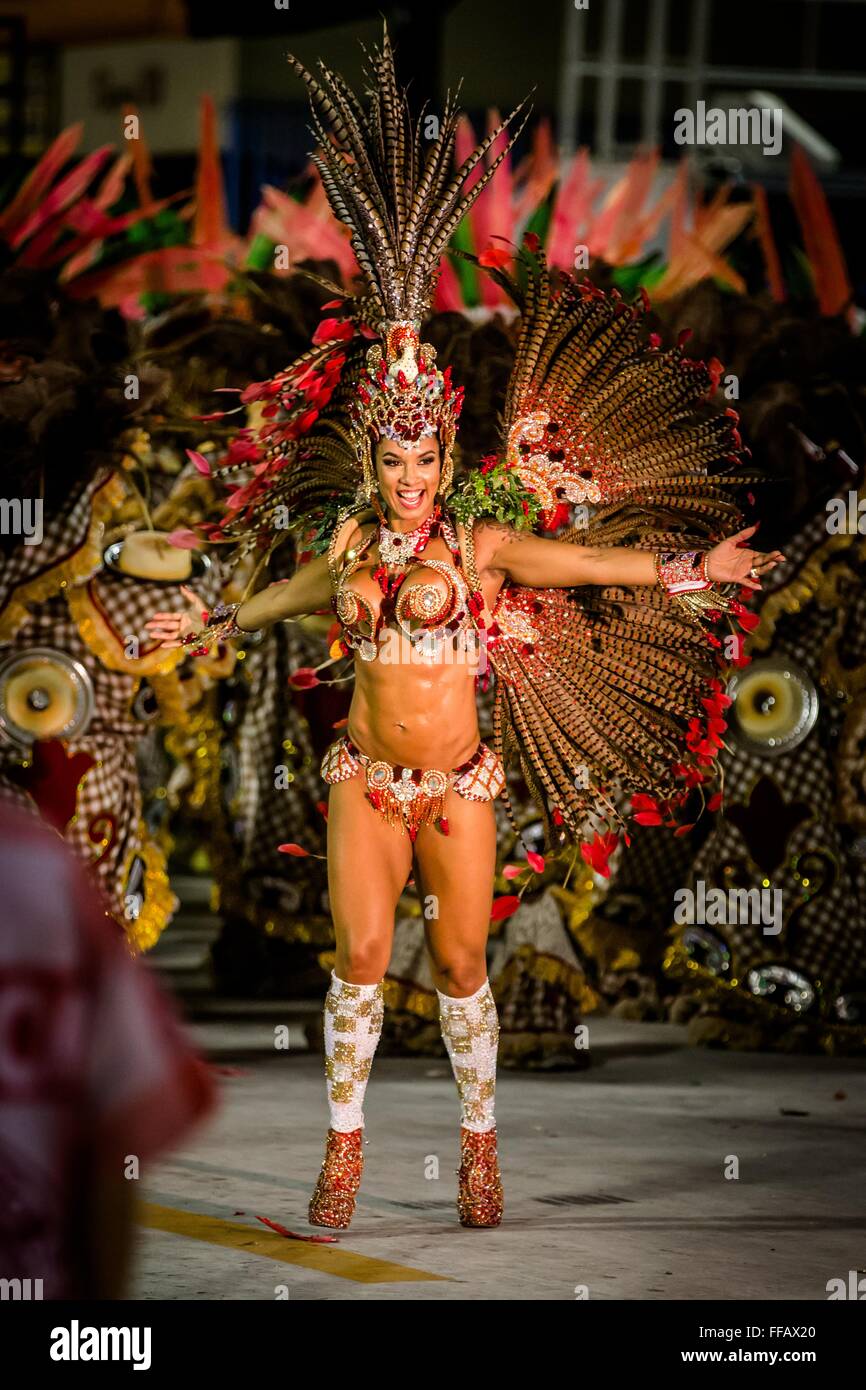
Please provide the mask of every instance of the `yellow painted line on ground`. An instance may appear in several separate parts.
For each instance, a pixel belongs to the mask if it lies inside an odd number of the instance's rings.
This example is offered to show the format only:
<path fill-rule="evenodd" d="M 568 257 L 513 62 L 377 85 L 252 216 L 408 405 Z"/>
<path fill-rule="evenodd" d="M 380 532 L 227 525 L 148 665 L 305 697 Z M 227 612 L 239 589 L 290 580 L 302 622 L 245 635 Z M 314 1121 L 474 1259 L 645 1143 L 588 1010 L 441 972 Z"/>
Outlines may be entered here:
<path fill-rule="evenodd" d="M 284 1263 L 301 1266 L 360 1283 L 386 1283 L 447 1280 L 447 1277 L 359 1254 L 331 1244 L 312 1244 L 283 1237 L 264 1228 L 260 1232 L 249 1226 L 216 1217 L 148 1203 L 139 1203 L 136 1213 L 138 1224 L 149 1229 L 162 1231 L 211 1244 L 240 1250 Z"/>

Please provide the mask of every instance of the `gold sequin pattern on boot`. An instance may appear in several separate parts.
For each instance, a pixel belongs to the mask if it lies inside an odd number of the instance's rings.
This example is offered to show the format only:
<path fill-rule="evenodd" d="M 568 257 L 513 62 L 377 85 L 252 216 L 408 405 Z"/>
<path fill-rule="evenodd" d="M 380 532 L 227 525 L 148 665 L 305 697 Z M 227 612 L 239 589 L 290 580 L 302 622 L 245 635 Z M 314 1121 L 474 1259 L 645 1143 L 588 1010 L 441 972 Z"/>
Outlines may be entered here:
<path fill-rule="evenodd" d="M 497 1152 L 497 1132 L 495 1128 L 481 1133 L 461 1127 L 461 1164 L 459 1169 L 457 1207 L 461 1224 L 468 1227 L 492 1227 L 500 1224 L 505 1205 Z"/>
<path fill-rule="evenodd" d="M 345 1133 L 328 1128 L 325 1157 L 309 1206 L 309 1222 L 314 1225 L 336 1228 L 346 1228 L 350 1223 L 354 1210 L 363 1167 L 362 1128 Z"/>

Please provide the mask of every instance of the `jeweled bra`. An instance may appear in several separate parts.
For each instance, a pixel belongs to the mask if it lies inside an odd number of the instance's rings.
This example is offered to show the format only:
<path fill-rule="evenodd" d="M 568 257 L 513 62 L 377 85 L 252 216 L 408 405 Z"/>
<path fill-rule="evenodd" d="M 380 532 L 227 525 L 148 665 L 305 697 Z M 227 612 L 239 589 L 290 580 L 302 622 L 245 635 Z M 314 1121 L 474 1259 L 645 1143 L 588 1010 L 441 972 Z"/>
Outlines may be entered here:
<path fill-rule="evenodd" d="M 441 536 L 451 553 L 453 563 L 427 556 L 424 551 L 407 553 L 400 573 L 389 574 L 387 565 L 380 563 L 373 572 L 381 594 L 377 612 L 367 596 L 350 586 L 349 582 L 379 537 L 376 529 L 343 558 L 343 569 L 338 569 L 338 556 L 332 557 L 331 574 L 334 592 L 332 607 L 342 627 L 344 643 L 369 662 L 378 656 L 381 633 L 387 629 L 399 629 L 422 656 L 434 657 L 438 646 L 475 627 L 469 603 L 469 587 L 461 565 L 460 549 L 456 534 L 447 517 L 433 520 L 425 543 Z M 431 571 L 445 580 L 444 586 L 433 582 L 406 583 L 413 568 Z"/>

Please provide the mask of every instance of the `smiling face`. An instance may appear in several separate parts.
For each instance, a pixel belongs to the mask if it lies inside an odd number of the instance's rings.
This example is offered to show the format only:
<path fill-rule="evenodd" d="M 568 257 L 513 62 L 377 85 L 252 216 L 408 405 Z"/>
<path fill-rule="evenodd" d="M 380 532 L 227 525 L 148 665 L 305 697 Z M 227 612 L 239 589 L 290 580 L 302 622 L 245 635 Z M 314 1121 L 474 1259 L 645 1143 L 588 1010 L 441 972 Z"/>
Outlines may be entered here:
<path fill-rule="evenodd" d="M 415 445 L 404 447 L 384 437 L 377 442 L 374 457 L 378 485 L 392 528 L 402 530 L 413 529 L 424 521 L 433 510 L 440 479 L 441 460 L 439 443 L 436 435 L 423 436 Z"/>

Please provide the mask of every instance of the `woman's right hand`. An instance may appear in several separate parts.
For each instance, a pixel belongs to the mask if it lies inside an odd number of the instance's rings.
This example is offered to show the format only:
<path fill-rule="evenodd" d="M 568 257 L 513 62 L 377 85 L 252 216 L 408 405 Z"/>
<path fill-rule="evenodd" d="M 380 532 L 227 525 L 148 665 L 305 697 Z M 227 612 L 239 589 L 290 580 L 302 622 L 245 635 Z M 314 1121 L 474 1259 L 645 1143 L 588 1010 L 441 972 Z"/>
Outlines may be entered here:
<path fill-rule="evenodd" d="M 145 624 L 145 628 L 149 634 L 162 648 L 178 648 L 181 644 L 181 639 L 190 633 L 199 630 L 205 624 L 206 616 L 202 600 L 187 586 L 181 585 L 180 590 L 189 603 L 188 611 L 177 612 L 157 612 Z"/>

